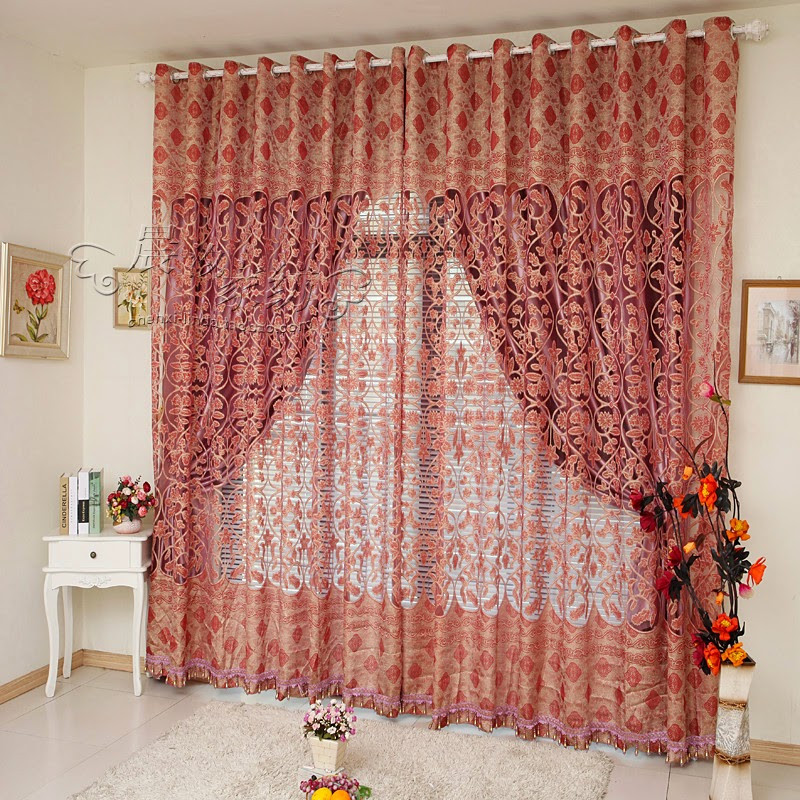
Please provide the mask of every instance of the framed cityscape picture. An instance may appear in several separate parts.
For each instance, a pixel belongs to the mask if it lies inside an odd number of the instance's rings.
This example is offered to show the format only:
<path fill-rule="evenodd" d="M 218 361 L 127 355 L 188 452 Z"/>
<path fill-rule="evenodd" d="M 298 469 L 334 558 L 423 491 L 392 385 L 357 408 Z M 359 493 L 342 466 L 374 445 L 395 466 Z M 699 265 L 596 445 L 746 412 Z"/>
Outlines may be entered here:
<path fill-rule="evenodd" d="M 739 381 L 745 383 L 800 384 L 800 280 L 745 280 L 742 285 L 742 298 L 740 344 Z"/>
<path fill-rule="evenodd" d="M 150 270 L 116 267 L 114 271 L 116 290 L 114 295 L 114 328 L 121 328 L 145 330 L 150 328 Z"/>
<path fill-rule="evenodd" d="M 68 359 L 72 261 L 69 256 L 7 243 L 0 243 L 0 355 L 33 358 Z"/>

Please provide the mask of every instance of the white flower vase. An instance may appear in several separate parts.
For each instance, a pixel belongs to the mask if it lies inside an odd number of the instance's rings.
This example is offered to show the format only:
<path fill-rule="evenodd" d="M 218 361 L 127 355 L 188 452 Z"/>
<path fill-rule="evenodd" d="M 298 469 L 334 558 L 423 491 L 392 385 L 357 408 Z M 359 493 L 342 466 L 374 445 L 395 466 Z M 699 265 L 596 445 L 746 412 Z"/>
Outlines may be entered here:
<path fill-rule="evenodd" d="M 141 530 L 142 524 L 141 519 L 131 519 L 125 518 L 123 521 L 117 524 L 113 525 L 113 529 L 120 534 L 133 534 L 137 533 Z"/>
<path fill-rule="evenodd" d="M 752 800 L 749 718 L 748 698 L 756 662 L 749 660 L 736 667 L 731 664 L 722 664 L 720 672 L 715 752 L 709 800 Z"/>
<path fill-rule="evenodd" d="M 333 774 L 343 766 L 346 754 L 347 742 L 320 739 L 312 735 L 309 739 L 314 768 L 320 771 L 321 775 Z"/>

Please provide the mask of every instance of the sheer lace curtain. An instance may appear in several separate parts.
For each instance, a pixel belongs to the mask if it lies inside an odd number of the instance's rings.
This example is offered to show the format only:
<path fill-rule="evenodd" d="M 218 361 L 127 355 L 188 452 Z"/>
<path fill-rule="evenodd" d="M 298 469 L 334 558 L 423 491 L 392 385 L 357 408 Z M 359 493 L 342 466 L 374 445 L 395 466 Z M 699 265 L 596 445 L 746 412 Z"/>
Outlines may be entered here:
<path fill-rule="evenodd" d="M 393 50 L 390 67 L 370 67 L 371 53 L 359 52 L 354 70 L 337 70 L 334 55 L 315 73 L 297 56 L 288 75 L 275 75 L 267 58 L 250 78 L 228 61 L 222 79 L 205 80 L 201 64 L 190 65 L 188 82 L 173 82 L 171 67 L 159 66 L 155 104 L 154 223 L 158 229 L 153 340 L 154 443 L 158 494 L 147 669 L 179 685 L 193 677 L 226 686 L 318 697 L 335 693 L 385 714 L 429 713 L 438 727 L 456 719 L 585 747 L 592 740 L 667 752 L 672 759 L 708 752 L 713 743 L 715 687 L 691 666 L 687 625 L 670 630 L 654 583 L 664 548 L 626 508 L 628 492 L 683 464 L 674 438 L 714 434 L 696 391 L 717 361 L 720 387 L 727 383 L 734 110 L 738 53 L 727 18 L 708 20 L 705 40 L 687 39 L 682 20 L 665 27 L 666 42 L 634 46 L 632 28 L 620 28 L 617 48 L 592 49 L 585 31 L 574 31 L 572 51 L 550 53 L 546 36 L 534 36 L 531 55 L 512 56 L 510 42 L 497 40 L 492 59 L 471 59 L 465 46 L 451 46 L 447 63 L 425 64 L 421 49 Z"/>

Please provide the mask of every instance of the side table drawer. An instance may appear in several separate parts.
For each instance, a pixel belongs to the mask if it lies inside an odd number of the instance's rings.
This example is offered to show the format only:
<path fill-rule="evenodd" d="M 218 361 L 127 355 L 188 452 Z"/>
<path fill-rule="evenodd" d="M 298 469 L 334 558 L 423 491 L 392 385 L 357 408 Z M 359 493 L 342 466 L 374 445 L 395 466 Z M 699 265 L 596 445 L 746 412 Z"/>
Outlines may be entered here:
<path fill-rule="evenodd" d="M 49 542 L 49 568 L 55 568 L 77 570 L 128 569 L 131 567 L 131 542 L 123 541 L 116 542 L 112 541 L 77 541 L 73 539 L 59 542 Z M 136 542 L 137 562 L 139 558 L 140 545 Z"/>

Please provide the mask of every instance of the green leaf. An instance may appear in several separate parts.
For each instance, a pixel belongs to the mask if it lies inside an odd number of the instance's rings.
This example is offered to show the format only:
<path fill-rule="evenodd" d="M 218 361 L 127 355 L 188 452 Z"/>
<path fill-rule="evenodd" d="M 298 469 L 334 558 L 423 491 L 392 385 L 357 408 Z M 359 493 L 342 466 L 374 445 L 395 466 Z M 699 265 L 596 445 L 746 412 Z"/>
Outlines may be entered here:
<path fill-rule="evenodd" d="M 26 337 L 18 333 L 11 334 L 11 338 L 17 337 L 20 341 L 27 342 L 28 340 Z"/>
<path fill-rule="evenodd" d="M 37 342 L 41 342 L 46 340 L 48 334 L 44 333 L 38 335 L 35 340 Z"/>
<path fill-rule="evenodd" d="M 33 341 L 35 341 L 37 334 L 37 326 L 34 325 L 29 321 L 27 325 L 27 329 L 30 336 Z"/>
<path fill-rule="evenodd" d="M 49 307 L 50 306 L 43 306 L 43 310 L 39 318 L 42 320 L 46 318 L 48 313 Z"/>

